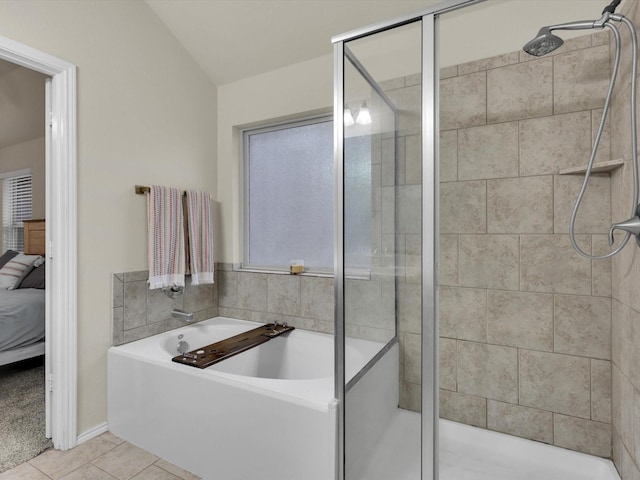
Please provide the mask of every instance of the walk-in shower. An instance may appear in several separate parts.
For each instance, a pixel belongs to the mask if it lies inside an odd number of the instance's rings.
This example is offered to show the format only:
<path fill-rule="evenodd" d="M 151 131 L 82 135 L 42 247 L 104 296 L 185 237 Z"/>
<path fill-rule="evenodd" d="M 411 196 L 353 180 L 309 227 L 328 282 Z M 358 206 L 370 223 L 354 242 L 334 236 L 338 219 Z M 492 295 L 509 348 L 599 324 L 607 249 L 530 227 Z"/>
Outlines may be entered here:
<path fill-rule="evenodd" d="M 563 45 L 563 40 L 551 32 L 555 30 L 584 30 L 609 28 L 615 39 L 615 54 L 612 73 L 603 112 L 585 174 L 583 185 L 578 195 L 570 220 L 569 226 L 570 238 L 572 245 L 576 251 L 587 258 L 602 259 L 610 257 L 621 251 L 626 245 L 633 234 L 636 238 L 636 242 L 640 247 L 640 229 L 639 178 L 637 159 L 637 135 L 636 94 L 638 45 L 637 34 L 633 24 L 628 18 L 614 13 L 622 0 L 615 0 L 604 9 L 600 18 L 596 20 L 588 20 L 565 23 L 542 27 L 535 38 L 524 45 L 523 50 L 531 55 L 539 57 L 550 53 Z M 627 232 L 621 243 L 613 250 L 607 254 L 594 256 L 584 251 L 578 244 L 575 237 L 575 228 L 576 218 L 585 194 L 606 123 L 611 104 L 611 100 L 619 70 L 621 50 L 621 42 L 620 33 L 614 22 L 624 23 L 628 29 L 632 40 L 632 65 L 630 107 L 631 150 L 632 154 L 633 182 L 633 191 L 631 216 L 628 220 L 612 224 L 609 231 L 609 245 L 614 246 L 614 230 L 619 229 Z"/>
<path fill-rule="evenodd" d="M 612 394 L 630 375 L 628 350 L 616 352 L 611 320 L 623 309 L 613 301 L 621 289 L 610 256 L 622 250 L 640 219 L 611 224 L 612 215 L 621 215 L 619 205 L 633 192 L 635 217 L 638 198 L 634 102 L 637 59 L 625 63 L 621 52 L 638 49 L 634 26 L 612 3 L 599 20 L 561 23 L 580 14 L 579 2 L 547 2 L 552 8 L 541 8 L 540 1 L 448 0 L 422 12 L 334 37 L 334 142 L 337 205 L 336 242 L 336 363 L 335 390 L 338 401 L 337 480 L 475 480 L 517 478 L 620 480 L 611 458 L 619 468 L 633 448 L 624 423 L 630 407 Z M 378 342 L 380 352 L 348 382 L 345 373 L 345 345 L 355 338 Z M 510 23 L 511 33 L 495 29 L 484 42 L 473 43 L 490 19 Z M 522 52 L 523 38 L 507 38 L 539 27 L 548 24 Z M 608 238 L 618 229 L 627 231 L 624 241 L 608 254 Z M 372 122 L 356 122 L 359 106 L 368 106 Z M 561 40 L 557 30 L 591 30 Z M 634 256 L 629 247 L 618 258 Z"/>

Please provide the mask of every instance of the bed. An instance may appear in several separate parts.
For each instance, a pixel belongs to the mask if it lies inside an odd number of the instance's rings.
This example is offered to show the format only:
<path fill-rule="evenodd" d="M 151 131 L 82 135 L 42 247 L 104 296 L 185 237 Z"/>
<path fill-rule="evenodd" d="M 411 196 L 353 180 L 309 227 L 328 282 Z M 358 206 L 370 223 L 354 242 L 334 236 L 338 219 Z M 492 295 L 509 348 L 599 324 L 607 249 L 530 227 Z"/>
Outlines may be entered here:
<path fill-rule="evenodd" d="M 29 271 L 29 274 L 20 280 L 15 289 L 0 289 L 0 366 L 45 354 L 45 307 L 44 264 Z M 45 255 L 45 220 L 31 220 L 24 222 L 24 255 Z"/>

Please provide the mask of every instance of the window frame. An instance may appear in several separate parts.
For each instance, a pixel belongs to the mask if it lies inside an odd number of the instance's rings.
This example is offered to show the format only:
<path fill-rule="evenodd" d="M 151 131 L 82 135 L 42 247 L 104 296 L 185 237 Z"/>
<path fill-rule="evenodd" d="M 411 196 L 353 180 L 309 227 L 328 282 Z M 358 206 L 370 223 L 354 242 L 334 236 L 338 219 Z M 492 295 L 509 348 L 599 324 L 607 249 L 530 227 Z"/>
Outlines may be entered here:
<path fill-rule="evenodd" d="M 0 172 L 0 180 L 2 183 L 2 219 L 1 217 L 2 225 L 2 248 L 4 252 L 10 247 L 5 247 L 4 240 L 5 221 L 4 214 L 4 210 L 5 206 L 4 201 L 6 193 L 5 190 L 5 181 L 8 179 L 30 176 L 31 196 L 31 218 L 33 218 L 33 174 L 31 168 L 17 170 L 4 172 Z M 24 251 L 24 242 L 21 248 L 14 248 L 19 251 Z M 13 228 L 20 228 L 14 226 Z M 24 241 L 24 234 L 23 236 L 23 243 Z M 22 228 L 24 229 L 24 224 Z"/>
<path fill-rule="evenodd" d="M 240 184 L 241 206 L 241 226 L 242 258 L 237 270 L 278 273 L 289 273 L 289 265 L 264 265 L 257 266 L 249 263 L 249 235 L 250 231 L 249 198 L 249 185 L 250 181 L 249 174 L 249 136 L 256 134 L 261 134 L 322 123 L 334 122 L 333 112 L 295 118 L 282 121 L 275 120 L 240 129 L 241 155 Z M 326 268 L 319 268 L 309 269 L 305 265 L 305 271 L 302 275 L 324 276 L 333 277 L 333 257 L 332 264 Z M 333 163 L 333 157 L 329 160 Z"/>

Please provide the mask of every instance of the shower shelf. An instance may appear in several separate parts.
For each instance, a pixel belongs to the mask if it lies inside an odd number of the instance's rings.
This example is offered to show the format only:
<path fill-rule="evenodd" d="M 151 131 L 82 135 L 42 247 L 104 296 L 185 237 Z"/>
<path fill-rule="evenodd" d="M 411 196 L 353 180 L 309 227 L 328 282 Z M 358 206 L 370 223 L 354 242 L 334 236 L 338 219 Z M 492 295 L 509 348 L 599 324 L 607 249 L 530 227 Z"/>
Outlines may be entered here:
<path fill-rule="evenodd" d="M 598 162 L 593 164 L 592 173 L 603 173 L 610 172 L 624 165 L 624 159 L 617 159 L 604 162 Z M 586 171 L 586 166 L 581 166 L 577 167 L 572 167 L 564 169 L 559 170 L 558 175 L 571 175 L 584 174 Z"/>

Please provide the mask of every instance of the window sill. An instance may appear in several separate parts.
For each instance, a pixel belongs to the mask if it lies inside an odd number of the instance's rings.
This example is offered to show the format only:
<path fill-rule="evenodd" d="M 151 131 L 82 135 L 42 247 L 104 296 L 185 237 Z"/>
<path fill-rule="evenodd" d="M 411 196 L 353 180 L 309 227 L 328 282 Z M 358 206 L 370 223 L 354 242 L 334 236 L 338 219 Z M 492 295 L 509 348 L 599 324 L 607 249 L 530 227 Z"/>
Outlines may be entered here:
<path fill-rule="evenodd" d="M 280 270 L 273 268 L 265 268 L 245 267 L 240 264 L 234 264 L 232 267 L 232 271 L 236 272 L 255 273 L 281 275 L 326 278 L 334 278 L 333 272 L 320 272 L 308 271 L 298 274 L 292 274 L 286 270 Z M 363 270 L 354 270 L 346 273 L 346 279 L 367 280 L 371 280 L 371 272 Z"/>
<path fill-rule="evenodd" d="M 240 264 L 234 264 L 232 268 L 234 271 L 252 273 L 274 274 L 279 275 L 303 276 L 308 277 L 316 277 L 333 278 L 334 274 L 331 272 L 324 272 L 306 271 L 302 273 L 296 274 L 292 274 L 287 270 L 281 270 L 273 268 L 272 269 L 266 268 L 245 267 Z"/>

